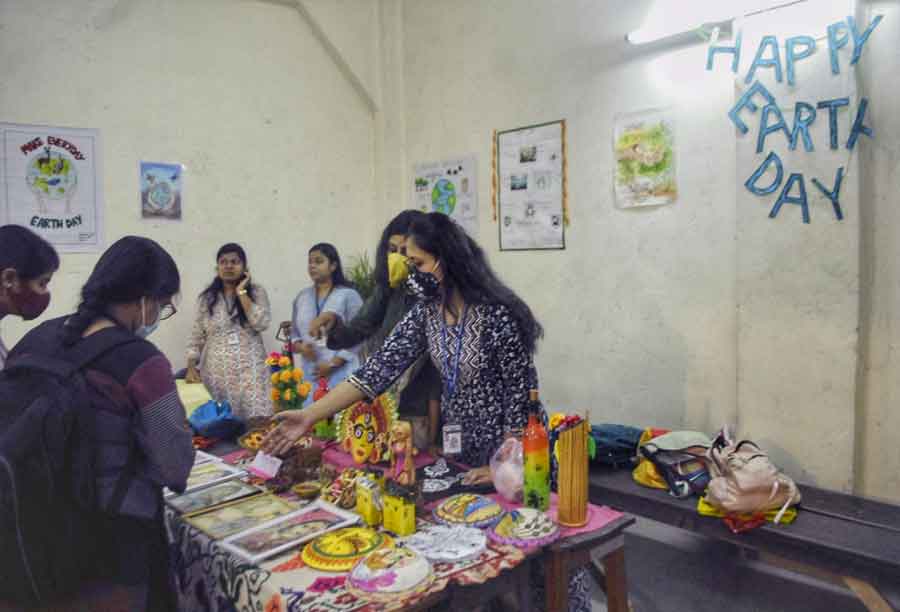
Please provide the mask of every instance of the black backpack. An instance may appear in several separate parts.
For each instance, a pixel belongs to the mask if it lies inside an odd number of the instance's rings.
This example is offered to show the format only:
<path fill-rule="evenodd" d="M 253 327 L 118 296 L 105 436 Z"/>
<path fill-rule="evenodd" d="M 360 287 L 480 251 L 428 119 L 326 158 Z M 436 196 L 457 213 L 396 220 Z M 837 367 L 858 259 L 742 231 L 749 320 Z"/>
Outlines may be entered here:
<path fill-rule="evenodd" d="M 107 508 L 98 508 L 95 482 L 97 477 L 95 436 L 96 407 L 83 371 L 87 366 L 114 348 L 139 339 L 115 334 L 95 334 L 50 357 L 32 354 L 11 357 L 0 376 L 0 551 L 0 599 L 30 608 L 49 603 L 74 593 L 84 581 L 96 577 L 98 556 L 96 523 L 101 512 L 115 513 L 120 507 L 134 471 L 135 450 L 132 446 L 128 466 L 117 484 Z"/>

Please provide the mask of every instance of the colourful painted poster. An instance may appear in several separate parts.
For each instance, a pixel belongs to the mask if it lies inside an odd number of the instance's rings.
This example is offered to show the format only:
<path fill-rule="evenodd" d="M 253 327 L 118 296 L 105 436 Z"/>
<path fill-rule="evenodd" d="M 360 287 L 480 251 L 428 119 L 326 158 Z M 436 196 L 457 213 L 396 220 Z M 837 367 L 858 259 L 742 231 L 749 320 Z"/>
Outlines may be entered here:
<path fill-rule="evenodd" d="M 615 162 L 614 179 L 615 200 L 617 208 L 627 208 L 673 204 L 677 198 L 677 175 L 675 161 L 675 125 L 673 112 L 664 110 L 651 110 L 637 113 L 615 116 L 614 148 Z"/>
<path fill-rule="evenodd" d="M 476 171 L 477 159 L 475 155 L 439 161 L 419 163 L 414 166 L 413 195 L 414 207 L 425 212 L 440 212 L 448 215 L 463 227 L 472 237 L 477 239 L 478 220 L 477 207 L 477 194 Z"/>
<path fill-rule="evenodd" d="M 183 173 L 185 168 L 180 164 L 171 164 L 141 161 L 140 166 L 141 211 L 143 218 L 162 218 L 180 220 L 182 215 Z"/>
<path fill-rule="evenodd" d="M 100 135 L 98 130 L 0 123 L 0 224 L 10 223 L 25 226 L 42 236 L 62 252 L 95 252 L 103 250 L 104 211 L 101 179 L 102 175 Z"/>

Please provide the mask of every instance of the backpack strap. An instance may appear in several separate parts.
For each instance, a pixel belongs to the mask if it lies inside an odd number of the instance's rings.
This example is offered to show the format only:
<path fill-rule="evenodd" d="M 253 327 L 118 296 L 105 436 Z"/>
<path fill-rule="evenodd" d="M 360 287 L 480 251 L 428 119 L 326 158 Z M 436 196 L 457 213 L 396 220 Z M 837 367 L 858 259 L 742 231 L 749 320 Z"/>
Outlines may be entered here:
<path fill-rule="evenodd" d="M 25 353 L 12 359 L 8 362 L 4 371 L 11 373 L 24 370 L 34 370 L 63 378 L 69 378 L 115 348 L 135 342 L 140 342 L 141 339 L 130 334 L 110 333 L 97 333 L 82 339 L 74 345 L 65 349 L 59 354 L 51 356 L 32 353 Z"/>

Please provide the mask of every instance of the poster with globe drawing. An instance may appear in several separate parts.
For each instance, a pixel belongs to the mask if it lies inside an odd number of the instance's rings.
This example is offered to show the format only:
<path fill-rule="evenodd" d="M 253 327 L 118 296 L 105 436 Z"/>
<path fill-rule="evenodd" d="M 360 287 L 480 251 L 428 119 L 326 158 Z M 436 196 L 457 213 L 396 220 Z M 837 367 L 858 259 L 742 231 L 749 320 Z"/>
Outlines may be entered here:
<path fill-rule="evenodd" d="M 180 220 L 182 215 L 183 172 L 185 168 L 180 164 L 172 164 L 141 161 L 140 167 L 141 212 L 143 218 L 159 218 Z"/>
<path fill-rule="evenodd" d="M 567 217 L 565 210 L 566 178 L 565 120 L 551 122 L 496 132 L 493 157 L 495 193 L 501 250 L 548 250 L 565 248 L 565 228 Z"/>
<path fill-rule="evenodd" d="M 664 205 L 674 203 L 677 198 L 677 179 L 675 163 L 675 124 L 673 114 L 670 110 L 651 110 L 636 113 L 617 115 L 615 119 L 614 150 L 615 159 L 614 184 L 616 207 L 623 208 Z"/>
<path fill-rule="evenodd" d="M 413 198 L 414 206 L 425 212 L 440 212 L 448 215 L 463 227 L 469 234 L 477 239 L 478 218 L 477 211 L 476 156 L 467 156 L 458 158 L 432 162 L 425 162 L 414 165 Z"/>
<path fill-rule="evenodd" d="M 103 249 L 104 211 L 101 180 L 102 175 L 100 135 L 98 130 L 0 123 L 0 223 L 10 223 L 25 226 L 42 236 L 62 252 L 95 252 Z"/>

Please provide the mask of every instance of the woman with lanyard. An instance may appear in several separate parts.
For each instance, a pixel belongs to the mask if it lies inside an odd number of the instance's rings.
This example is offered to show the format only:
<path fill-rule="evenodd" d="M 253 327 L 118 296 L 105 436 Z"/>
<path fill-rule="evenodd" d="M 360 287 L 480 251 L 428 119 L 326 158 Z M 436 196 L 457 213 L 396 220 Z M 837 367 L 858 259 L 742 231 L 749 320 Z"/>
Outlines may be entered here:
<path fill-rule="evenodd" d="M 322 314 L 325 309 L 348 321 L 354 318 L 362 305 L 362 300 L 359 294 L 345 279 L 337 250 L 332 244 L 321 243 L 313 246 L 308 253 L 308 272 L 314 286 L 303 289 L 294 300 L 291 327 L 292 350 L 301 356 L 301 367 L 308 377 L 314 380 L 326 378 L 330 390 L 342 382 L 359 366 L 359 347 L 333 351 L 324 346 L 324 342 L 317 342 L 309 333 L 310 323 Z M 312 394 L 304 401 L 304 406 L 312 404 Z"/>

